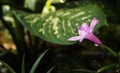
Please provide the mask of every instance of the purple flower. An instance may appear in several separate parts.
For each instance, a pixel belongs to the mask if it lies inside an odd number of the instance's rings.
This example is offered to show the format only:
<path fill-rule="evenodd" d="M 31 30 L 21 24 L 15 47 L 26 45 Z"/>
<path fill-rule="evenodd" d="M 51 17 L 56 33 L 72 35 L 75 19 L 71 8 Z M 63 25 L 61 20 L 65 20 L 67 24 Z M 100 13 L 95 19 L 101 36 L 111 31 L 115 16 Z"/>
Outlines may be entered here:
<path fill-rule="evenodd" d="M 99 21 L 98 22 L 97 18 L 93 18 L 90 24 L 90 28 L 87 23 L 83 23 L 81 27 L 80 25 L 78 28 L 78 36 L 74 36 L 68 39 L 70 41 L 75 41 L 79 40 L 81 42 L 85 39 L 92 41 L 92 42 L 101 47 L 102 47 L 102 44 L 100 40 L 93 34 L 93 30 L 97 23 L 98 25 Z"/>

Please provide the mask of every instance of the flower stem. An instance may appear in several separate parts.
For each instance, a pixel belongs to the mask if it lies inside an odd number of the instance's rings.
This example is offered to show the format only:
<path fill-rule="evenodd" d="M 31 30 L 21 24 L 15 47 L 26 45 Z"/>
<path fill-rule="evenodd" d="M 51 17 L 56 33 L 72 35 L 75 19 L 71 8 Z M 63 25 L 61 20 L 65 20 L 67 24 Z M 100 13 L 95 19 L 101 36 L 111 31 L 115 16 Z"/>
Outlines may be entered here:
<path fill-rule="evenodd" d="M 116 57 L 118 57 L 118 55 L 114 50 L 109 47 L 105 45 L 102 46 L 105 48 Z"/>

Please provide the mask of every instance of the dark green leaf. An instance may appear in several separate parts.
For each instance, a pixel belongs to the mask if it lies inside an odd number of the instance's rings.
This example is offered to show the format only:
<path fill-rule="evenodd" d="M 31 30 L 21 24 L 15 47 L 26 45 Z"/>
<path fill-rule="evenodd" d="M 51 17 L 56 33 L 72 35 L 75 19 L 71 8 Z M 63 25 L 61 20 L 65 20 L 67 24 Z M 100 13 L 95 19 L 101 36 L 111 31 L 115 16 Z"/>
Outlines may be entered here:
<path fill-rule="evenodd" d="M 104 66 L 96 71 L 99 73 L 102 72 L 111 68 L 117 65 L 115 64 L 111 64 Z"/>
<path fill-rule="evenodd" d="M 25 53 L 23 56 L 21 69 L 21 73 L 25 73 Z"/>
<path fill-rule="evenodd" d="M 48 49 L 42 53 L 34 63 L 31 69 L 30 68 L 30 73 L 35 73 L 35 71 L 39 63 L 48 50 Z"/>
<path fill-rule="evenodd" d="M 13 12 L 17 19 L 31 32 L 35 35 L 47 41 L 58 44 L 67 45 L 74 44 L 75 42 L 68 41 L 68 37 L 69 39 L 70 37 L 78 35 L 77 32 L 77 27 L 81 25 L 83 25 L 81 24 L 85 22 L 89 24 L 90 24 L 90 21 L 95 17 L 97 17 L 99 21 L 99 24 L 96 26 L 94 31 L 96 31 L 100 28 L 105 25 L 107 25 L 106 18 L 104 14 L 100 8 L 96 5 L 89 4 L 87 5 L 79 6 L 75 8 L 67 9 L 61 9 L 53 13 L 48 14 L 44 15 L 38 14 L 31 14 L 20 12 Z"/>
<path fill-rule="evenodd" d="M 73 72 L 85 73 L 98 73 L 95 71 L 84 69 L 70 69 L 72 70 L 68 70 L 58 71 L 62 73 L 63 71 L 63 73 L 66 72 L 75 73 Z"/>
<path fill-rule="evenodd" d="M 8 64 L 3 61 L 0 60 L 0 64 L 1 63 L 8 69 L 10 73 L 16 73 Z"/>
<path fill-rule="evenodd" d="M 53 67 L 48 70 L 47 73 L 51 73 L 52 71 L 55 67 L 54 65 Z"/>

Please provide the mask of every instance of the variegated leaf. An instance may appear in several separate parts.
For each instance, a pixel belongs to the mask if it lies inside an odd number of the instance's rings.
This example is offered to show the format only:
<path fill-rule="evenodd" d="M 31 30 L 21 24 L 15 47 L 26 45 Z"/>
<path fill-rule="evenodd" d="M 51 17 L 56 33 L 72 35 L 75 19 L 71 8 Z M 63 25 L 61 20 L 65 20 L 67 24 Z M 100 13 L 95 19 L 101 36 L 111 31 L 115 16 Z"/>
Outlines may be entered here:
<path fill-rule="evenodd" d="M 101 27 L 107 24 L 105 16 L 101 9 L 96 5 L 88 4 L 90 5 L 85 5 L 81 7 L 74 8 L 68 9 L 61 9 L 53 13 L 48 14 L 44 15 L 38 14 L 31 14 L 20 12 L 14 12 L 15 15 L 20 22 L 31 32 L 35 35 L 49 42 L 55 43 L 57 44 L 68 45 L 76 43 L 74 42 L 68 41 L 68 38 L 74 36 L 78 35 L 77 32 L 77 27 L 81 25 L 81 24 L 85 22 L 89 24 L 92 18 L 97 17 L 99 21 L 99 24 L 96 26 L 94 31 L 96 31 Z"/>

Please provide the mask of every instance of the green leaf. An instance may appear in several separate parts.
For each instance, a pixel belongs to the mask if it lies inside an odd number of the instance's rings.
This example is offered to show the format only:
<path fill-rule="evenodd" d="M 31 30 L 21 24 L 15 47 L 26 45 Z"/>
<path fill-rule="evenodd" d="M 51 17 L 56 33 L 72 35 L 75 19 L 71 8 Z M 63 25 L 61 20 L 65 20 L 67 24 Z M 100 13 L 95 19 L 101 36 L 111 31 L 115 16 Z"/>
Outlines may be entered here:
<path fill-rule="evenodd" d="M 0 64 L 1 63 L 8 69 L 10 73 L 16 73 L 8 64 L 3 61 L 0 60 Z"/>
<path fill-rule="evenodd" d="M 25 73 L 25 53 L 23 56 L 21 69 L 21 73 Z"/>
<path fill-rule="evenodd" d="M 42 53 L 35 62 L 30 70 L 30 73 L 35 73 L 35 71 L 39 63 L 48 50 L 48 49 Z"/>
<path fill-rule="evenodd" d="M 51 73 L 52 71 L 55 67 L 54 65 L 53 67 L 49 69 L 46 73 Z"/>
<path fill-rule="evenodd" d="M 64 9 L 64 8 L 57 11 L 56 12 L 44 15 L 38 14 L 31 14 L 22 12 L 18 11 L 20 12 L 16 12 L 14 11 L 13 13 L 20 22 L 31 32 L 35 35 L 49 42 L 50 42 L 63 45 L 68 45 L 76 43 L 77 42 L 74 42 L 68 41 L 68 37 L 69 39 L 70 37 L 78 35 L 77 32 L 77 27 L 82 25 L 82 24 L 86 22 L 86 23 L 90 24 L 91 20 L 95 17 L 99 20 L 99 24 L 95 27 L 94 32 L 98 30 L 100 28 L 105 25 L 107 25 L 106 18 L 103 11 L 96 5 L 92 4 L 86 4 L 88 5 L 84 5 L 69 9 Z"/>
<path fill-rule="evenodd" d="M 35 6 L 36 0 L 25 0 L 25 6 L 24 4 L 25 7 L 30 9 L 33 10 L 35 9 Z"/>
<path fill-rule="evenodd" d="M 66 70 L 60 71 L 61 73 L 68 72 L 72 73 L 76 72 L 83 73 L 98 73 L 95 71 L 84 69 L 72 69 L 70 70 Z"/>
<path fill-rule="evenodd" d="M 96 71 L 99 73 L 102 72 L 111 68 L 117 65 L 115 64 L 111 64 L 104 66 Z"/>

